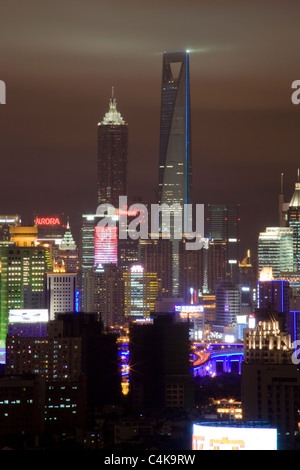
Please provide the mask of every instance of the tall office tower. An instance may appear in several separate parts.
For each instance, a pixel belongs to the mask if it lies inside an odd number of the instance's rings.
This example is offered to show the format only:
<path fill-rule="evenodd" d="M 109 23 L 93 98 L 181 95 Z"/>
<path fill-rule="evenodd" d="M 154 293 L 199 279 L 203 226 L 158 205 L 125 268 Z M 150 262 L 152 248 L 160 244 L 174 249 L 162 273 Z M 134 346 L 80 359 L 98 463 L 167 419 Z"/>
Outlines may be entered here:
<path fill-rule="evenodd" d="M 257 278 L 256 270 L 252 262 L 250 250 L 247 250 L 247 254 L 245 258 L 239 263 L 239 270 L 240 276 L 239 274 L 240 283 L 245 285 L 246 284 L 247 284 L 254 288 Z"/>
<path fill-rule="evenodd" d="M 45 289 L 44 276 L 46 264 L 45 263 L 45 251 L 42 247 L 28 246 L 10 246 L 2 248 L 1 263 L 1 306 L 0 329 L 0 347 L 4 349 L 7 330 L 9 313 L 11 309 L 38 309 L 44 307 L 45 297 Z"/>
<path fill-rule="evenodd" d="M 258 266 L 259 274 L 264 267 L 272 267 L 274 280 L 280 277 L 281 273 L 293 272 L 293 264 L 294 260 L 293 253 L 293 230 L 289 227 L 267 227 L 265 232 L 261 232 L 259 235 L 258 244 Z"/>
<path fill-rule="evenodd" d="M 152 324 L 141 325 L 133 323 L 130 327 L 129 336 L 130 380 L 130 390 L 133 409 L 137 410 L 174 408 L 185 409 L 192 407 L 194 398 L 190 373 L 189 360 L 190 347 L 189 340 L 189 327 L 187 323 L 176 323 L 173 315 L 163 314 L 157 316 Z"/>
<path fill-rule="evenodd" d="M 216 283 L 216 324 L 222 326 L 226 327 L 230 327 L 237 322 L 237 318 L 240 314 L 241 308 L 241 295 L 239 286 L 234 283 L 229 278 L 224 280 L 218 280 Z"/>
<path fill-rule="evenodd" d="M 117 109 L 117 105 L 113 89 L 112 96 L 109 103 L 109 110 L 105 115 L 102 121 L 98 123 L 98 180 L 97 184 L 98 190 L 98 205 L 105 203 L 112 204 L 116 209 L 119 205 L 119 196 L 125 196 L 127 193 L 127 159 L 128 137 L 128 126 Z"/>
<path fill-rule="evenodd" d="M 144 266 L 146 271 L 150 273 L 156 273 L 158 282 L 158 299 L 167 298 L 172 297 L 172 244 L 170 239 L 163 239 L 161 236 L 157 239 L 139 239 L 139 261 Z"/>
<path fill-rule="evenodd" d="M 94 266 L 96 266 L 95 259 L 95 246 L 96 230 L 98 221 L 102 218 L 94 214 L 83 214 L 82 217 L 81 235 L 79 255 L 80 265 L 80 270 L 79 279 L 81 294 L 80 305 L 80 309 L 84 311 L 83 305 L 87 306 L 88 299 L 85 299 L 86 293 L 83 287 L 85 280 L 84 282 L 85 273 L 90 270 L 93 270 Z"/>
<path fill-rule="evenodd" d="M 216 280 L 225 278 L 225 271 L 226 249 L 226 242 L 221 240 L 217 240 L 215 241 L 209 241 L 209 244 L 207 252 L 207 290 L 211 293 L 215 293 L 216 285 Z"/>
<path fill-rule="evenodd" d="M 124 270 L 128 270 L 132 264 L 138 263 L 140 259 L 139 252 L 139 239 L 133 239 L 129 238 L 125 239 L 118 238 L 118 266 Z"/>
<path fill-rule="evenodd" d="M 292 319 L 292 315 L 290 315 L 290 288 L 288 280 L 265 278 L 264 271 L 263 269 L 257 284 L 257 309 L 272 309 L 278 314 L 282 314 L 282 322 L 281 327 L 286 333 L 290 334 L 293 329 Z"/>
<path fill-rule="evenodd" d="M 91 269 L 99 264 L 106 264 L 111 263 L 118 264 L 118 231 L 117 220 L 116 222 L 116 226 L 102 226 L 97 223 L 104 218 L 98 214 L 84 214 L 81 230 L 81 240 L 80 261 L 82 272 L 84 272 L 88 269 Z"/>
<path fill-rule="evenodd" d="M 192 204 L 192 173 L 191 140 L 190 86 L 189 71 L 189 52 L 167 52 L 163 54 L 162 77 L 160 134 L 159 177 L 159 203 L 171 206 L 179 204 L 183 213 L 184 204 Z M 174 238 L 174 224 L 171 222 L 171 235 L 173 243 L 173 295 L 178 296 L 179 258 L 179 241 Z M 188 232 L 187 221 L 182 219 L 183 231 Z"/>
<path fill-rule="evenodd" d="M 66 272 L 71 273 L 77 273 L 79 269 L 79 264 L 78 249 L 76 244 L 73 238 L 70 227 L 69 222 L 68 223 L 63 238 L 59 246 L 57 259 L 56 261 L 58 265 L 64 265 Z"/>
<path fill-rule="evenodd" d="M 59 257 L 59 249 L 61 242 L 62 242 L 66 227 L 65 222 L 65 218 L 64 214 L 57 214 L 49 216 L 34 215 L 34 224 L 37 230 L 37 243 L 45 248 L 45 253 L 47 265 L 47 270 L 52 271 Z"/>
<path fill-rule="evenodd" d="M 132 263 L 138 261 L 138 240 L 133 240 L 129 238 L 125 239 L 120 239 L 118 235 L 119 227 L 119 214 L 117 213 L 115 222 L 116 226 L 102 226 L 97 223 L 104 218 L 99 214 L 87 214 L 82 216 L 83 220 L 81 230 L 80 261 L 81 272 L 79 278 L 81 284 L 80 288 L 81 292 L 81 311 L 87 311 L 94 302 L 91 298 L 91 293 L 88 286 L 94 276 L 95 270 L 97 271 L 98 266 L 102 266 L 114 264 L 115 266 L 119 265 L 121 269 L 127 269 Z"/>
<path fill-rule="evenodd" d="M 238 282 L 239 278 L 239 248 L 240 244 L 239 235 L 239 227 L 240 223 L 239 208 L 239 204 L 220 205 L 216 205 L 208 204 L 207 231 L 207 235 L 210 241 L 224 241 L 226 244 L 225 271 L 226 275 L 228 275 L 232 278 L 234 282 Z"/>
<path fill-rule="evenodd" d="M 257 294 L 257 307 L 265 309 L 272 305 L 274 306 L 275 311 L 281 313 L 288 314 L 290 305 L 290 298 L 289 281 L 276 279 L 267 280 L 260 277 L 260 280 L 258 281 Z"/>
<path fill-rule="evenodd" d="M 124 285 L 125 319 L 126 321 L 138 318 L 149 318 L 151 314 L 155 310 L 155 306 L 158 296 L 159 284 L 156 273 L 147 272 L 141 264 L 135 264 L 131 266 L 130 271 L 123 273 Z"/>
<path fill-rule="evenodd" d="M 299 168 L 298 170 L 297 182 L 295 184 L 295 189 L 287 211 L 288 225 L 293 231 L 293 242 L 294 264 L 294 272 L 300 272 L 300 181 Z"/>
<path fill-rule="evenodd" d="M 83 214 L 82 217 L 81 235 L 80 252 L 80 267 L 83 274 L 87 269 L 92 269 L 95 265 L 95 228 L 99 219 L 96 215 L 92 214 Z"/>
<path fill-rule="evenodd" d="M 95 248 L 94 255 L 95 253 L 95 258 L 94 262 L 96 266 L 100 264 L 108 264 L 112 263 L 118 265 L 118 226 L 95 226 Z"/>
<path fill-rule="evenodd" d="M 273 426 L 277 428 L 279 438 L 293 440 L 298 433 L 298 425 L 299 419 L 298 415 L 299 403 L 300 377 L 297 365 L 292 363 L 292 357 L 293 351 L 290 336 L 280 329 L 280 319 L 276 316 L 276 312 L 264 311 L 255 329 L 244 329 L 244 360 L 242 364 L 241 387 L 243 410 L 243 417 L 247 420 L 266 420 Z"/>
<path fill-rule="evenodd" d="M 57 313 L 67 313 L 76 311 L 76 285 L 77 273 L 66 273 L 63 269 L 59 268 L 57 270 L 51 273 L 46 273 L 47 281 L 47 307 L 49 311 L 49 319 L 54 321 Z"/>
<path fill-rule="evenodd" d="M 198 302 L 198 295 L 203 291 L 204 279 L 204 249 L 196 250 L 190 250 L 186 249 L 186 238 L 180 241 L 179 248 L 179 292 L 178 290 L 179 297 L 183 299 L 186 304 Z"/>
<path fill-rule="evenodd" d="M 100 265 L 84 273 L 83 281 L 84 299 L 82 310 L 87 313 L 97 313 L 101 319 L 105 328 L 116 325 L 122 325 L 124 322 L 124 291 L 123 270 L 114 264 L 106 264 L 105 266 Z"/>

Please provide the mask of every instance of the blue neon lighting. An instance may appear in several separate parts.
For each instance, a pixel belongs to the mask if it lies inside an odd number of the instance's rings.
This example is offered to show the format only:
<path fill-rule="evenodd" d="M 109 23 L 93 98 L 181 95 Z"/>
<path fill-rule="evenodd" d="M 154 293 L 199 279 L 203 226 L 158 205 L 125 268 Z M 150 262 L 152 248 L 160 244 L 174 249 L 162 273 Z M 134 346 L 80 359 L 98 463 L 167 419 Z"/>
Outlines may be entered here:
<path fill-rule="evenodd" d="M 80 291 L 78 290 L 76 291 L 75 300 L 75 312 L 77 313 L 79 312 L 80 300 Z"/>

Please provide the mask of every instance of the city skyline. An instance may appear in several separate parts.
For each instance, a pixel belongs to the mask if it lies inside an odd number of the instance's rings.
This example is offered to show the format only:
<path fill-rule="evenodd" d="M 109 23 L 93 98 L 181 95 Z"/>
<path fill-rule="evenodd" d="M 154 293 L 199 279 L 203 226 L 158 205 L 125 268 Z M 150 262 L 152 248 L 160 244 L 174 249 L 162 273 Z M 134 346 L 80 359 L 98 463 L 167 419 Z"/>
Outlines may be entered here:
<path fill-rule="evenodd" d="M 291 83 L 298 78 L 297 49 L 295 45 L 299 34 L 296 20 L 299 7 L 296 2 L 291 2 L 288 9 L 279 2 L 255 2 L 242 7 L 236 2 L 230 2 L 226 9 L 220 4 L 209 8 L 201 2 L 195 6 L 190 2 L 184 8 L 178 3 L 162 6 L 154 2 L 141 6 L 134 2 L 124 10 L 122 3 L 112 11 L 108 3 L 101 10 L 91 2 L 88 6 L 72 8 L 73 16 L 69 18 L 67 1 L 61 9 L 55 1 L 49 11 L 46 5 L 41 10 L 33 0 L 28 7 L 36 7 L 34 16 L 12 3 L 3 5 L 0 52 L 2 59 L 1 78 L 7 85 L 7 104 L 0 107 L 2 172 L 5 176 L 0 192 L 3 213 L 20 213 L 25 223 L 34 212 L 49 214 L 58 211 L 70 216 L 71 227 L 81 223 L 81 214 L 95 211 L 97 152 L 97 123 L 105 113 L 113 85 L 119 108 L 129 126 L 129 192 L 146 200 L 153 199 L 158 182 L 161 57 L 164 50 L 190 50 L 191 102 L 193 149 L 194 201 L 206 204 L 240 204 L 242 255 L 247 248 L 256 250 L 258 234 L 268 226 L 276 226 L 278 221 L 277 206 L 281 173 L 285 174 L 284 187 L 287 202 L 292 196 L 299 158 L 297 133 L 300 111 L 291 101 Z M 155 24 L 163 34 L 152 34 Z M 15 28 L 7 30 L 12 20 Z M 96 15 L 101 13 L 100 26 Z M 272 4 L 272 15 L 268 14 Z"/>
<path fill-rule="evenodd" d="M 119 452 L 141 450 L 158 456 L 155 463 L 176 463 L 169 450 L 193 450 L 296 449 L 300 448 L 300 377 L 299 373 L 300 303 L 300 165 L 299 112 L 300 73 L 298 55 L 300 4 L 295 0 L 255 0 L 246 3 L 236 0 L 143 2 L 56 0 L 49 2 L 1 0 L 0 31 L 0 156 L 1 160 L 0 209 L 0 449 L 90 449 Z M 185 454 L 178 454 L 180 464 Z"/>

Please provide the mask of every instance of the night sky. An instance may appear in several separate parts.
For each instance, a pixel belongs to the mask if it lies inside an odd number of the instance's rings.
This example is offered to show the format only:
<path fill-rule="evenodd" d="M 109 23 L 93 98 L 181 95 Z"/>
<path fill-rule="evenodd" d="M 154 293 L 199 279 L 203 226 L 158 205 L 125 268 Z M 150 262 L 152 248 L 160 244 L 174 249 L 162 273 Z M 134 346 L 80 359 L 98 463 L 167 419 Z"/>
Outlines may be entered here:
<path fill-rule="evenodd" d="M 149 1 L 53 0 L 48 2 L 39 0 L 0 0 L 0 79 L 5 81 L 7 89 L 7 105 L 0 105 L 0 153 L 1 159 L 0 214 L 19 213 L 28 224 L 34 212 L 47 216 L 61 211 L 70 216 L 75 233 L 81 222 L 81 213 L 96 212 L 97 123 L 106 113 L 113 85 L 118 108 L 129 126 L 129 194 L 141 196 L 145 202 L 154 200 L 154 191 L 158 182 L 158 156 L 162 55 L 163 51 L 190 50 L 193 176 L 195 203 L 241 203 L 241 237 L 243 249 L 256 249 L 258 233 L 267 227 L 278 225 L 278 198 L 281 171 L 285 174 L 285 192 L 287 200 L 291 198 L 300 161 L 300 107 L 291 103 L 291 83 L 300 77 L 300 4 L 298 0 L 243 1 L 239 0 Z"/>

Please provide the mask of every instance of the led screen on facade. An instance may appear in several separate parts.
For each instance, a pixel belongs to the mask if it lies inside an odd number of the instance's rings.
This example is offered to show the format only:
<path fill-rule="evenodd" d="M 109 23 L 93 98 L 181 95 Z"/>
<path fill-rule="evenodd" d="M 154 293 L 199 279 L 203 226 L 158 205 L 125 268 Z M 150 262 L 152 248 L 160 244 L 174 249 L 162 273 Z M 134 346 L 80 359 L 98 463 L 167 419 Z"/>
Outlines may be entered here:
<path fill-rule="evenodd" d="M 277 430 L 273 428 L 266 428 L 253 426 L 249 427 L 245 424 L 245 426 L 238 426 L 230 425 L 226 426 L 214 425 L 200 425 L 196 424 L 193 426 L 192 447 L 193 450 L 277 450 Z"/>

